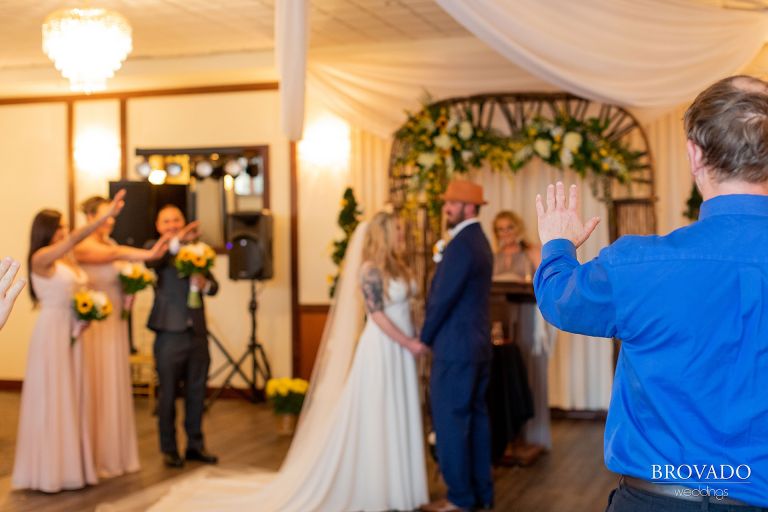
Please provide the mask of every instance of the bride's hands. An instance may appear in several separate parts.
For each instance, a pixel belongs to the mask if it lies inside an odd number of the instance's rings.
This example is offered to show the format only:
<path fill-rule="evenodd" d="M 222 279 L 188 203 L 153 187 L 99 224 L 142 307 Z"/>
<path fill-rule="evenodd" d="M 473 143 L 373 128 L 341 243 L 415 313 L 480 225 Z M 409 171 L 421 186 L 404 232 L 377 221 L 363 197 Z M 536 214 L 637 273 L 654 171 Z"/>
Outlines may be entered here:
<path fill-rule="evenodd" d="M 410 338 L 405 348 L 410 352 L 411 352 L 413 356 L 417 358 L 421 356 L 426 355 L 430 351 L 429 347 L 416 338 Z"/>

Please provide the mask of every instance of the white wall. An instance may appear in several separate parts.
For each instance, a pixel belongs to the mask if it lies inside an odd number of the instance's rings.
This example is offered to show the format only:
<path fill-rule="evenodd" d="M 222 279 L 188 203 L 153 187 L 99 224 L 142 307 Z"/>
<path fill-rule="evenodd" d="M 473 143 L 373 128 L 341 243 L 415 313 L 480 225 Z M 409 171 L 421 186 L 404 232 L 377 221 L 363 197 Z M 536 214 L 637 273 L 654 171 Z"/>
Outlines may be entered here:
<path fill-rule="evenodd" d="M 62 103 L 8 106 L 0 106 L 0 157 L 3 163 L 0 173 L 0 216 L 3 220 L 0 238 L 0 255 L 10 255 L 24 262 L 22 272 L 26 275 L 26 262 L 31 224 L 35 213 L 44 208 L 54 208 L 66 215 L 68 203 L 67 182 L 66 105 Z M 29 340 L 38 313 L 33 310 L 27 289 L 18 300 L 12 315 L 0 334 L 0 380 L 21 380 L 24 374 Z"/>

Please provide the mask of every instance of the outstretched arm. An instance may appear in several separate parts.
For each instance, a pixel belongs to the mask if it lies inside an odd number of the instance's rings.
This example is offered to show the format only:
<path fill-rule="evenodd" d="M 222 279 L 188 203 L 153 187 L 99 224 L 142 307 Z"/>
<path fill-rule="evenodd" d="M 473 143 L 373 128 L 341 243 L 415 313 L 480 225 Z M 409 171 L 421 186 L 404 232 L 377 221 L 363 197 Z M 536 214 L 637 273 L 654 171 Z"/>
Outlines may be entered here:
<path fill-rule="evenodd" d="M 108 218 L 118 216 L 124 205 L 125 190 L 120 190 L 115 196 L 113 200 L 110 204 L 110 208 L 105 214 L 83 227 L 75 230 L 62 240 L 56 243 L 42 248 L 38 250 L 32 255 L 31 264 L 31 270 L 38 275 L 47 275 L 48 271 L 55 261 L 61 257 L 92 233 L 105 222 Z"/>
<path fill-rule="evenodd" d="M 615 307 L 612 298 L 612 289 L 607 267 L 600 257 L 581 266 L 576 257 L 576 248 L 590 236 L 599 222 L 597 216 L 583 225 L 577 213 L 578 196 L 576 185 L 571 185 L 569 203 L 565 204 L 564 185 L 559 181 L 556 186 L 549 185 L 547 192 L 547 210 L 542 203 L 541 196 L 537 196 L 537 210 L 539 221 L 539 233 L 543 244 L 542 261 L 534 277 L 534 288 L 539 309 L 548 322 L 565 331 L 594 336 L 613 337 L 617 331 Z"/>
<path fill-rule="evenodd" d="M 96 264 L 109 263 L 117 260 L 144 261 L 154 260 L 158 259 L 164 255 L 168 248 L 168 242 L 171 238 L 170 235 L 165 235 L 151 246 L 149 249 L 144 249 L 121 245 L 108 245 L 87 239 L 75 246 L 74 251 L 76 259 L 81 263 Z"/>
<path fill-rule="evenodd" d="M 362 289 L 365 301 L 366 310 L 369 316 L 388 337 L 411 352 L 414 356 L 418 356 L 426 352 L 428 348 L 416 339 L 408 336 L 398 327 L 391 320 L 384 312 L 384 301 L 383 278 L 380 270 L 372 265 L 366 264 L 362 270 Z"/>

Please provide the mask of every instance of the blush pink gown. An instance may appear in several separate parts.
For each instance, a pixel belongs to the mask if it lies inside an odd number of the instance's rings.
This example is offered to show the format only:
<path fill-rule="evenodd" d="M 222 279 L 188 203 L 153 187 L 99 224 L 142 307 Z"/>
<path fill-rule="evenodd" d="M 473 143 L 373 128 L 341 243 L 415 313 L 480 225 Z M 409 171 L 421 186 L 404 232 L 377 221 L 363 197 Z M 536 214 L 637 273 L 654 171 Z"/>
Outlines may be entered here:
<path fill-rule="evenodd" d="M 122 304 L 122 292 L 118 274 L 118 265 L 113 263 L 100 264 L 80 264 L 88 276 L 90 288 L 106 293 L 113 305 L 113 313 L 103 321 L 93 322 L 83 334 L 84 388 L 87 398 L 86 414 L 91 434 L 94 459 L 98 476 L 104 479 L 140 470 L 130 374 L 128 328 L 127 321 L 121 318 Z"/>
<path fill-rule="evenodd" d="M 31 338 L 21 399 L 21 405 L 12 483 L 13 488 L 38 490 L 49 492 L 81 488 L 88 484 L 96 484 L 98 480 L 94 465 L 87 420 L 82 377 L 82 341 L 78 338 L 73 345 L 70 338 L 74 321 L 72 298 L 77 288 L 86 286 L 87 276 L 81 271 L 77 271 L 58 261 L 50 278 L 32 274 L 31 283 L 39 300 L 39 315 Z"/>

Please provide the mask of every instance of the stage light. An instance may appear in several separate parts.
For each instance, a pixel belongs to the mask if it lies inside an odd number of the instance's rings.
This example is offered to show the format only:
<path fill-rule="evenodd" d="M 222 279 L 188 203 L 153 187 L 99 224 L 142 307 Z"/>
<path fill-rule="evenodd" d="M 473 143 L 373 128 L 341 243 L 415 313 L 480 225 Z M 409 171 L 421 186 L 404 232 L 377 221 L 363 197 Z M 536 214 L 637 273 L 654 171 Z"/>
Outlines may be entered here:
<path fill-rule="evenodd" d="M 145 178 L 149 176 L 152 171 L 151 165 L 145 160 L 143 159 L 137 164 L 135 169 L 138 175 Z"/>
<path fill-rule="evenodd" d="M 165 183 L 166 178 L 167 174 L 165 170 L 160 169 L 152 170 L 148 177 L 149 182 L 154 185 L 161 185 Z"/>
<path fill-rule="evenodd" d="M 230 176 L 235 177 L 241 173 L 243 169 L 236 159 L 232 159 L 227 161 L 224 167 L 224 171 Z"/>
<path fill-rule="evenodd" d="M 260 156 L 254 156 L 248 161 L 248 165 L 245 169 L 248 174 L 253 177 L 256 177 L 260 175 L 263 165 L 263 158 Z"/>
<path fill-rule="evenodd" d="M 209 177 L 213 171 L 213 166 L 208 160 L 202 160 L 196 163 L 195 172 L 198 177 L 202 179 Z"/>
<path fill-rule="evenodd" d="M 181 164 L 174 162 L 170 162 L 172 163 L 167 164 L 166 169 L 168 175 L 174 177 L 180 175 L 182 171 L 182 167 Z"/>

